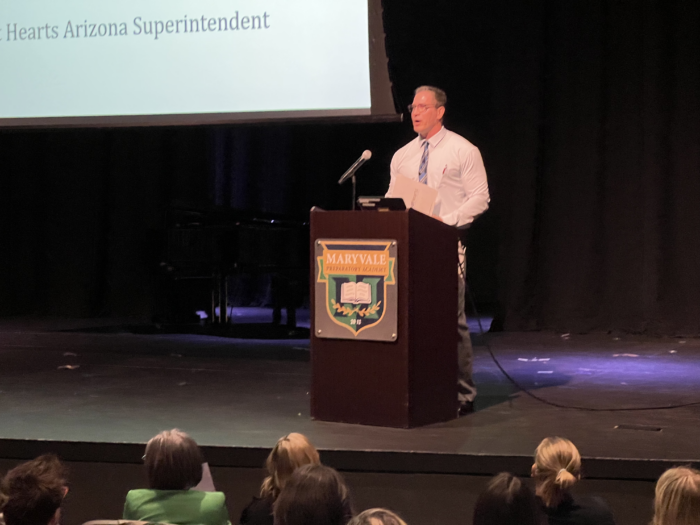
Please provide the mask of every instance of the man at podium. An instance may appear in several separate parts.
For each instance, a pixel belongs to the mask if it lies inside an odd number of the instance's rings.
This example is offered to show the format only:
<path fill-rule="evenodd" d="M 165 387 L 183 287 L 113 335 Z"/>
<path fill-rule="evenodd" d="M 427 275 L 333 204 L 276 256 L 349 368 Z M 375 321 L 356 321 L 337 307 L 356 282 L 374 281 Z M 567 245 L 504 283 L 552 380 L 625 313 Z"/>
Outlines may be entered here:
<path fill-rule="evenodd" d="M 490 199 L 486 174 L 482 158 L 478 148 L 459 135 L 446 129 L 442 124 L 447 100 L 444 90 L 431 86 L 421 86 L 416 89 L 413 103 L 409 106 L 414 131 L 419 135 L 394 154 L 391 164 L 391 182 L 386 196 L 392 196 L 392 190 L 399 176 L 424 184 L 438 191 L 433 211 L 433 217 L 460 229 L 467 229 L 475 218 L 488 209 Z M 460 241 L 458 246 L 459 266 L 458 308 L 457 317 L 459 338 L 458 347 L 458 385 L 459 415 L 465 415 L 473 411 L 473 402 L 476 395 L 476 388 L 472 376 L 473 353 L 465 311 L 466 269 L 466 255 L 465 248 Z"/>

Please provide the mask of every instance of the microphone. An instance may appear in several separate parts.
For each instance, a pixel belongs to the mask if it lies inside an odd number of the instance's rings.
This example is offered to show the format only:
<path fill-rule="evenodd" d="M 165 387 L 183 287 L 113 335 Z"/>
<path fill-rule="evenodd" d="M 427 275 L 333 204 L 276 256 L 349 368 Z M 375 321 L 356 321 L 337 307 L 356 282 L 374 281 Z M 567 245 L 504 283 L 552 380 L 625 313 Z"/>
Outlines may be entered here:
<path fill-rule="evenodd" d="M 357 160 L 341 177 L 338 182 L 338 184 L 343 184 L 348 178 L 352 177 L 357 170 L 367 161 L 371 158 L 372 154 L 371 150 L 365 150 L 362 154 Z"/>

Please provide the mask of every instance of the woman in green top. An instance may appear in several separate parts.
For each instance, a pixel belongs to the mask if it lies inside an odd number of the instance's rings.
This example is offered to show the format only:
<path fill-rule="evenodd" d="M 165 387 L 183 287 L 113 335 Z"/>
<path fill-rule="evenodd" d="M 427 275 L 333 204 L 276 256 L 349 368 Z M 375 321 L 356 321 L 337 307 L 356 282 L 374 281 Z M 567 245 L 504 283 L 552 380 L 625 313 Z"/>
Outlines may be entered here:
<path fill-rule="evenodd" d="M 147 444 L 144 458 L 149 482 L 149 489 L 129 490 L 124 507 L 123 518 L 129 520 L 170 523 L 177 525 L 230 525 L 224 494 L 220 492 L 204 492 L 191 489 L 201 482 L 203 458 L 200 449 L 194 440 L 184 432 L 175 429 L 168 431 L 164 431 L 152 438 Z"/>

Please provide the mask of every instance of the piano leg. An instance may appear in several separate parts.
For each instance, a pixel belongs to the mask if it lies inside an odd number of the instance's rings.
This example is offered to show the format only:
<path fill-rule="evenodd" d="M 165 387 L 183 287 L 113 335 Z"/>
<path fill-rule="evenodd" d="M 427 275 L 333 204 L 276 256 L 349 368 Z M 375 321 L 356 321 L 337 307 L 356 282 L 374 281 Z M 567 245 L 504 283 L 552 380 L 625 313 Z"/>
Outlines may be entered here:
<path fill-rule="evenodd" d="M 287 321 L 286 326 L 291 331 L 296 329 L 296 306 L 301 302 L 300 297 L 300 288 L 298 280 L 282 274 L 273 274 L 272 280 L 273 324 L 278 325 L 281 323 L 281 312 L 283 307 L 287 312 Z"/>
<path fill-rule="evenodd" d="M 228 278 L 217 271 L 212 275 L 211 294 L 211 307 L 212 311 L 211 318 L 212 324 L 224 324 L 229 322 L 228 307 L 228 291 L 226 285 Z"/>
<path fill-rule="evenodd" d="M 211 315 L 210 317 L 212 325 L 216 322 L 216 309 L 217 297 L 216 280 L 216 276 L 214 275 L 212 276 L 211 293 Z"/>

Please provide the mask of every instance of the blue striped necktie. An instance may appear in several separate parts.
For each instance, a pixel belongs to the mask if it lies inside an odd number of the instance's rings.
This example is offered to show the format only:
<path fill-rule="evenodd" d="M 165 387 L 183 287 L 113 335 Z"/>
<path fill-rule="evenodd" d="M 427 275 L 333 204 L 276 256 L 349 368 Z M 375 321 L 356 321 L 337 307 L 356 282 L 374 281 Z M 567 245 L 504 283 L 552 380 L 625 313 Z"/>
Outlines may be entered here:
<path fill-rule="evenodd" d="M 429 142 L 426 140 L 424 143 L 424 147 L 419 167 L 419 182 L 427 185 L 427 175 L 428 175 L 427 171 L 429 156 Z"/>

